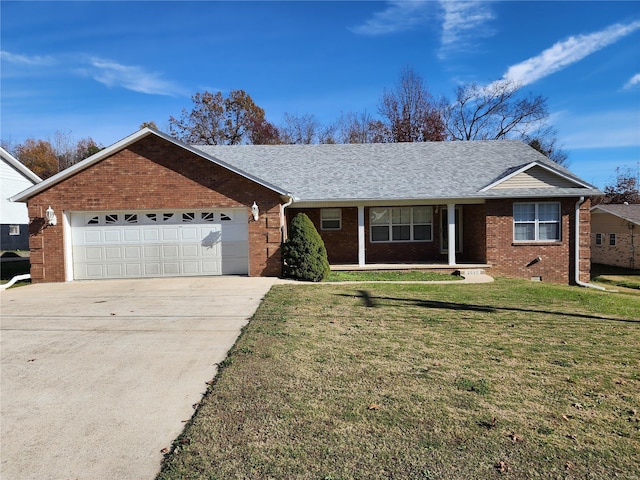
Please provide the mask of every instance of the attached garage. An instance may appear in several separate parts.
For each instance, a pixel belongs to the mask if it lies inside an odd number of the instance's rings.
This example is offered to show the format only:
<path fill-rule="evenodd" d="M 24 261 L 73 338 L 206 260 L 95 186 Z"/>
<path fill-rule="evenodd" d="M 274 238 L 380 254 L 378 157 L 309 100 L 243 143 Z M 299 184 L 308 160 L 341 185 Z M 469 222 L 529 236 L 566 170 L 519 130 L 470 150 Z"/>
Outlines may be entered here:
<path fill-rule="evenodd" d="M 184 144 L 161 132 L 145 128 L 23 192 L 21 201 L 27 201 L 30 221 L 31 278 L 34 283 L 105 279 L 225 275 L 277 276 L 281 273 L 282 207 L 290 198 L 285 191 L 191 146 Z"/>
<path fill-rule="evenodd" d="M 72 247 L 73 278 L 77 280 L 91 279 L 239 274 L 248 274 L 248 221 L 246 209 L 231 208 L 220 210 L 214 209 L 194 211 L 171 211 L 167 210 L 149 211 L 73 212 L 70 216 Z"/>

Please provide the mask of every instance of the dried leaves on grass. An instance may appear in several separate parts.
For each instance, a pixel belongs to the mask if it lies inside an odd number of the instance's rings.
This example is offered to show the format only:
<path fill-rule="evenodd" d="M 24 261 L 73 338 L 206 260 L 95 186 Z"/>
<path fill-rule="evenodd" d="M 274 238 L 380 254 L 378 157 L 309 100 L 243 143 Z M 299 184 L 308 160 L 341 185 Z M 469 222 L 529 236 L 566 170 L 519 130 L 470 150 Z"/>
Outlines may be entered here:
<path fill-rule="evenodd" d="M 629 312 L 640 311 L 639 300 L 563 287 L 499 281 L 492 285 L 428 286 L 367 285 L 365 289 L 348 286 L 312 286 L 280 287 L 272 290 L 230 354 L 182 438 L 189 438 L 189 444 L 177 442 L 178 451 L 168 456 L 159 478 L 302 478 L 483 479 L 503 475 L 509 478 L 602 478 L 639 476 L 640 424 L 635 421 L 640 400 L 639 350 L 640 326 Z"/>

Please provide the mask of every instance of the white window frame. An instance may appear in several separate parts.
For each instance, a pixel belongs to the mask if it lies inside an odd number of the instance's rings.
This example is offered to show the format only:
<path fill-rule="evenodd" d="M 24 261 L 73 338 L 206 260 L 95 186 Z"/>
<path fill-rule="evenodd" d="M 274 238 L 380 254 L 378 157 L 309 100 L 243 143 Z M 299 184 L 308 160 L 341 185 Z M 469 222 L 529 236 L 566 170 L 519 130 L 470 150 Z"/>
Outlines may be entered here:
<path fill-rule="evenodd" d="M 601 233 L 596 233 L 595 238 L 595 245 L 600 246 L 602 246 L 603 242 L 602 243 L 603 238 L 603 234 Z"/>
<path fill-rule="evenodd" d="M 610 233 L 609 236 L 609 246 L 616 246 L 617 242 L 617 237 L 616 233 Z"/>
<path fill-rule="evenodd" d="M 369 241 L 372 243 L 398 243 L 433 242 L 433 207 L 429 206 L 400 206 L 398 207 L 371 207 L 369 211 Z M 393 223 L 393 210 L 410 209 L 410 218 L 409 222 Z M 397 227 L 404 226 L 410 226 L 410 235 L 409 239 L 401 239 L 395 240 L 393 236 L 393 226 Z M 426 222 L 415 223 L 415 209 L 426 209 L 429 214 L 430 220 Z M 429 226 L 429 237 L 425 239 L 415 239 L 415 226 Z M 387 240 L 374 240 L 373 229 L 387 226 L 388 234 Z M 387 216 L 387 222 L 383 223 L 374 223 L 374 212 Z"/>
<path fill-rule="evenodd" d="M 562 231 L 561 227 L 562 223 L 562 214 L 561 207 L 559 202 L 517 202 L 513 204 L 513 235 L 514 243 L 556 243 L 561 241 L 562 237 Z M 534 220 L 524 220 L 516 221 L 516 214 L 515 210 L 517 205 L 534 205 Z M 551 221 L 547 220 L 541 221 L 539 211 L 541 205 L 557 205 L 558 215 L 557 220 Z M 516 225 L 528 224 L 534 226 L 534 239 L 516 239 Z M 557 238 L 551 239 L 540 239 L 540 227 L 547 224 L 557 224 Z"/>
<path fill-rule="evenodd" d="M 11 236 L 19 236 L 20 234 L 20 226 L 19 224 L 17 225 L 9 225 L 8 235 Z"/>
<path fill-rule="evenodd" d="M 323 208 L 320 212 L 320 216 L 321 230 L 336 231 L 342 229 L 342 208 Z M 338 227 L 325 225 L 325 220 L 327 222 L 338 222 Z"/>

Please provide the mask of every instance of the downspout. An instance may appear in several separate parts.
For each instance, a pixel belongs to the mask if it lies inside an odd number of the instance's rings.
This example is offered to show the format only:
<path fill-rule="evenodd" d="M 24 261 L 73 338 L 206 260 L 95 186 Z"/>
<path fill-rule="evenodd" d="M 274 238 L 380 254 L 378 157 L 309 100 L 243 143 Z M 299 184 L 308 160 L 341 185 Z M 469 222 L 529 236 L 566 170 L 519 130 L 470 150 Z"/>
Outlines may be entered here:
<path fill-rule="evenodd" d="M 589 283 L 582 282 L 580 279 L 580 207 L 585 201 L 585 197 L 583 196 L 576 202 L 575 211 L 575 238 L 574 267 L 575 281 L 578 286 L 592 288 L 606 292 L 606 288 Z"/>
<path fill-rule="evenodd" d="M 285 224 L 286 226 L 285 213 L 285 209 L 291 205 L 294 201 L 294 196 L 290 193 L 288 193 L 287 196 L 290 199 L 286 203 L 281 205 L 280 225 L 281 233 L 281 241 L 283 244 L 286 240 L 286 231 Z"/>

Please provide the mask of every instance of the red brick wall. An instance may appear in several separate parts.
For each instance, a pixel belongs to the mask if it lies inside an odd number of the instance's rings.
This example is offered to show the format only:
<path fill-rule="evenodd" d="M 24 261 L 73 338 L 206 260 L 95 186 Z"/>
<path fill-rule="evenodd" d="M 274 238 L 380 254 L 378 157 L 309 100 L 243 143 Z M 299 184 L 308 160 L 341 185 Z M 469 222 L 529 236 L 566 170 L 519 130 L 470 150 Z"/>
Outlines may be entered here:
<path fill-rule="evenodd" d="M 369 208 L 365 208 L 365 253 L 367 263 L 418 262 L 447 262 L 447 255 L 440 252 L 440 226 L 442 210 L 436 213 L 434 206 L 433 229 L 433 242 L 370 243 L 369 218 Z M 298 213 L 306 213 L 309 217 L 325 242 L 330 264 L 353 264 L 358 263 L 357 207 L 342 207 L 342 229 L 338 231 L 321 231 L 320 208 L 290 208 L 286 209 L 288 222 Z M 486 258 L 485 247 L 485 232 L 484 205 L 461 205 L 463 216 L 463 252 L 456 255 L 459 261 L 479 263 L 484 263 Z"/>
<path fill-rule="evenodd" d="M 321 230 L 321 208 L 295 208 L 289 207 L 286 211 L 288 223 L 299 213 L 305 213 L 313 223 L 316 229 L 324 241 L 329 261 L 332 264 L 351 264 L 358 263 L 358 234 L 357 207 L 345 207 L 341 208 L 342 214 L 342 228 L 339 230 Z"/>
<path fill-rule="evenodd" d="M 561 241 L 551 243 L 514 243 L 513 238 L 513 200 L 487 200 L 486 207 L 487 262 L 491 265 L 491 274 L 525 278 L 541 277 L 542 281 L 561 283 L 575 283 L 574 266 L 574 242 L 575 236 L 574 215 L 576 198 L 562 199 L 549 198 L 543 201 L 559 201 L 561 205 Z M 590 264 L 589 253 L 589 200 L 581 208 L 581 237 L 580 268 L 582 281 L 588 281 Z M 543 260 L 527 267 L 538 256 Z M 538 199 L 521 199 L 517 201 L 541 201 Z"/>
<path fill-rule="evenodd" d="M 259 205 L 261 214 L 257 222 L 249 221 L 249 276 L 276 276 L 281 274 L 280 240 L 280 199 L 278 194 L 243 177 L 227 170 L 156 136 L 148 136 L 124 149 L 42 192 L 29 200 L 31 264 L 31 273 L 33 282 L 54 282 L 65 281 L 62 211 L 101 211 L 131 209 L 195 209 L 245 207 L 249 211 L 254 201 Z M 44 212 L 50 204 L 59 218 L 56 226 L 42 228 Z"/>

